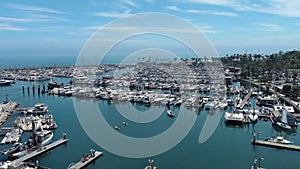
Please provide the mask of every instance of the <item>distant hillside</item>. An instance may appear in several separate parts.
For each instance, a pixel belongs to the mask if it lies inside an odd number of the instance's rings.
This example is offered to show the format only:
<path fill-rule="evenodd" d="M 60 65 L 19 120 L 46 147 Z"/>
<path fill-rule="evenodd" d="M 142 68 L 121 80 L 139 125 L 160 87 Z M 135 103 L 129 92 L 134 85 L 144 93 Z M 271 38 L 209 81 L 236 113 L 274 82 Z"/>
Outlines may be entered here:
<path fill-rule="evenodd" d="M 255 79 L 257 82 L 269 84 L 273 83 L 274 84 L 282 84 L 283 86 L 281 93 L 295 100 L 300 101 L 300 56 L 300 51 L 294 51 L 290 51 L 284 52 L 281 51 L 277 53 L 269 55 L 255 54 L 236 54 L 228 56 L 221 58 L 222 62 L 225 67 L 231 67 L 240 68 L 242 72 L 241 74 L 241 78 L 248 79 Z"/>
<path fill-rule="evenodd" d="M 240 67 L 242 71 L 242 75 L 245 79 L 248 76 L 265 76 L 266 74 L 277 73 L 299 73 L 300 65 L 300 51 L 299 51 L 293 50 L 295 51 L 291 51 L 283 52 L 281 51 L 277 53 L 269 55 L 255 54 L 240 54 L 228 55 L 225 57 L 221 58 L 223 65 L 227 66 L 231 66 Z"/>

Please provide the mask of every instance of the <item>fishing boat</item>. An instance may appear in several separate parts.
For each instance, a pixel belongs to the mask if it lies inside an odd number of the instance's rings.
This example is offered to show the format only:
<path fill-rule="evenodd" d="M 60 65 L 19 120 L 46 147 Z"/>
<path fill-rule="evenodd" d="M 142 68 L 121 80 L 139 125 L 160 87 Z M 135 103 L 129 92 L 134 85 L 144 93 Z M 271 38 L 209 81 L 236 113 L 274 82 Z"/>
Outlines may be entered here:
<path fill-rule="evenodd" d="M 287 115 L 285 105 L 284 106 L 282 110 L 281 119 L 281 121 L 276 122 L 277 125 L 283 129 L 287 130 L 291 130 L 291 126 L 289 124 L 288 126 L 287 119 Z"/>
<path fill-rule="evenodd" d="M 175 115 L 176 114 L 172 111 L 171 110 L 167 110 L 167 115 L 171 117 L 174 117 Z"/>
<path fill-rule="evenodd" d="M 30 152 L 37 149 L 38 148 L 42 146 L 44 146 L 50 143 L 54 135 L 52 131 L 46 130 L 43 131 L 39 133 L 34 134 L 34 136 L 30 138 L 29 142 L 27 143 L 26 143 L 20 147 L 22 149 L 18 149 L 21 151 L 17 151 L 15 152 L 10 154 L 11 156 L 16 157 L 21 157 Z"/>
<path fill-rule="evenodd" d="M 36 121 L 32 123 L 33 127 L 33 135 L 29 138 L 28 142 L 20 143 L 15 143 L 11 148 L 2 151 L 2 154 L 14 157 L 19 157 L 24 156 L 24 155 L 37 149 L 50 143 L 54 135 L 52 131 L 42 129 L 40 121 Z"/>
<path fill-rule="evenodd" d="M 273 137 L 265 139 L 265 141 L 273 142 L 278 143 L 285 144 L 289 144 L 293 143 L 293 142 L 286 139 L 283 138 L 285 137 L 279 136 L 275 137 Z"/>
<path fill-rule="evenodd" d="M 0 152 L 4 155 L 8 155 L 9 153 L 18 152 L 19 148 L 20 150 L 21 148 L 24 144 L 24 143 L 17 142 L 13 144 L 13 146 L 7 149 L 4 149 Z"/>

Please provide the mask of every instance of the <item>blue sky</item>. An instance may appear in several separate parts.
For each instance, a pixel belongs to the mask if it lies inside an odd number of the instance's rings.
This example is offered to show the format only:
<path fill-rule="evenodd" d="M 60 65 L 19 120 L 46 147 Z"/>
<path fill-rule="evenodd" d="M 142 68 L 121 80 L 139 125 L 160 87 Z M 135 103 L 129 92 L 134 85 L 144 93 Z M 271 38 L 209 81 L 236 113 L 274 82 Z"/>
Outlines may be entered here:
<path fill-rule="evenodd" d="M 300 1 L 296 0 L 191 0 L 97 0 L 89 0 L 81 1 L 69 0 L 33 1 L 1 0 L 0 5 L 0 53 L 1 57 L 8 56 L 43 56 L 47 57 L 56 56 L 77 56 L 85 43 L 95 31 L 118 18 L 137 13 L 146 12 L 160 12 L 174 15 L 184 19 L 196 26 L 204 33 L 216 48 L 221 57 L 226 54 L 241 53 L 261 53 L 268 54 L 282 50 L 299 50 L 300 46 Z M 144 40 L 141 37 L 139 41 Z M 139 45 L 144 44 L 141 41 Z"/>

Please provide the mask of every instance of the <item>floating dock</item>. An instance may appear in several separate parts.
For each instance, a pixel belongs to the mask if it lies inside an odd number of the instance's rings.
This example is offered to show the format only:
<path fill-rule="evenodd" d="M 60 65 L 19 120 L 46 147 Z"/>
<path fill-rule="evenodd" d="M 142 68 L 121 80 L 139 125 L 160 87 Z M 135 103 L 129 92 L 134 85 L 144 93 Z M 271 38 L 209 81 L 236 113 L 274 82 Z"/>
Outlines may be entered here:
<path fill-rule="evenodd" d="M 6 133 L 11 131 L 12 129 L 12 127 L 1 127 L 0 130 L 1 134 L 2 132 L 6 132 Z"/>
<path fill-rule="evenodd" d="M 103 152 L 96 151 L 92 150 L 90 155 L 82 157 L 82 158 L 79 162 L 70 164 L 68 167 L 68 169 L 80 169 L 88 165 L 92 162 L 96 160 L 98 158 L 103 155 Z"/>
<path fill-rule="evenodd" d="M 2 140 L 0 144 L 9 144 L 13 143 L 18 142 L 21 136 L 22 136 L 23 130 L 19 129 L 12 129 L 11 131 L 7 132 L 3 139 Z"/>
<path fill-rule="evenodd" d="M 291 150 L 300 151 L 300 147 L 299 145 L 285 144 L 273 142 L 268 141 L 260 140 L 257 139 L 257 133 L 254 133 L 252 140 L 252 144 L 255 145 L 259 145 L 278 148 L 284 149 L 288 149 Z"/>
<path fill-rule="evenodd" d="M 23 164 L 23 162 L 24 162 L 32 158 L 48 151 L 65 143 L 69 141 L 68 140 L 64 135 L 64 137 L 48 145 L 44 146 L 41 147 L 36 150 L 33 151 L 11 162 L 11 165 L 9 167 L 13 168 L 11 169 L 17 168 Z"/>

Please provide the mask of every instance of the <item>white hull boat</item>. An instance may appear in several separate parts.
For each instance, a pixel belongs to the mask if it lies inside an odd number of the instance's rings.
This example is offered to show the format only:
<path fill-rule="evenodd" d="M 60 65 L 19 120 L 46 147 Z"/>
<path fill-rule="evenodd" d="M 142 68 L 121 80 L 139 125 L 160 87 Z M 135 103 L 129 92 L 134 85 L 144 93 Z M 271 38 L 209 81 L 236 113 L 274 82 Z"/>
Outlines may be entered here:
<path fill-rule="evenodd" d="M 285 137 L 278 136 L 276 137 L 272 137 L 264 140 L 266 141 L 278 143 L 285 144 L 289 144 L 293 143 L 293 142 L 286 139 L 283 138 Z"/>
<path fill-rule="evenodd" d="M 174 117 L 175 115 L 176 114 L 172 111 L 171 110 L 167 110 L 167 115 L 171 117 Z"/>
<path fill-rule="evenodd" d="M 258 118 L 258 115 L 256 113 L 253 113 L 249 114 L 248 118 L 249 116 L 249 118 L 252 122 L 256 122 Z"/>
<path fill-rule="evenodd" d="M 290 130 L 291 130 L 291 126 L 290 126 L 287 124 L 280 122 L 276 122 L 277 125 L 283 129 Z"/>

